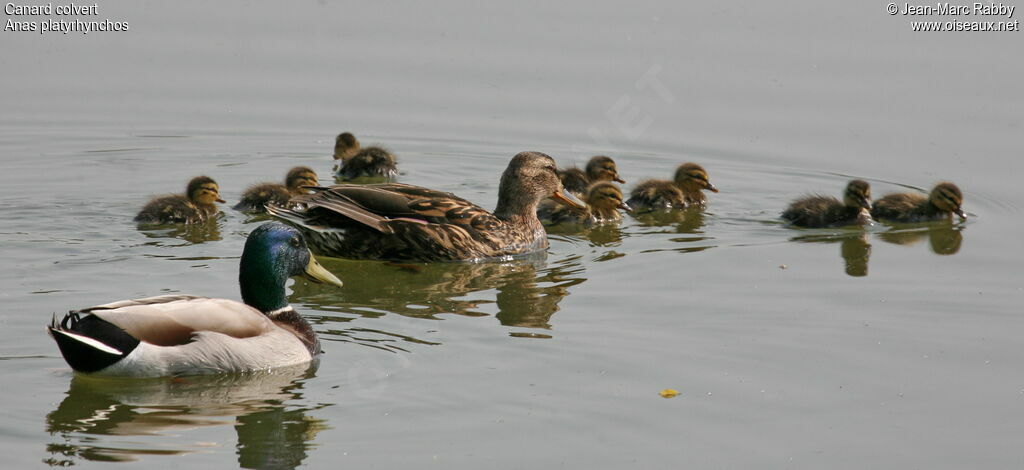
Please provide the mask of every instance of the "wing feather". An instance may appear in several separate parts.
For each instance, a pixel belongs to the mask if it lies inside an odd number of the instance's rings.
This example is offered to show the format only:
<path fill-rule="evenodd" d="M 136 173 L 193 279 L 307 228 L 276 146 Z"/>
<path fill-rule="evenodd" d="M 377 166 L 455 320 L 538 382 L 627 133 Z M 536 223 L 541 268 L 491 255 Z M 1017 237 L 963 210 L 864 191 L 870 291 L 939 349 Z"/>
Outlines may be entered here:
<path fill-rule="evenodd" d="M 260 335 L 272 329 L 274 324 L 266 315 L 243 303 L 234 300 L 172 295 L 121 301 L 80 310 L 81 313 L 90 313 L 123 329 L 137 339 L 153 344 L 167 346 L 188 343 L 195 333 L 202 331 L 216 332 L 237 338 L 246 338 Z"/>

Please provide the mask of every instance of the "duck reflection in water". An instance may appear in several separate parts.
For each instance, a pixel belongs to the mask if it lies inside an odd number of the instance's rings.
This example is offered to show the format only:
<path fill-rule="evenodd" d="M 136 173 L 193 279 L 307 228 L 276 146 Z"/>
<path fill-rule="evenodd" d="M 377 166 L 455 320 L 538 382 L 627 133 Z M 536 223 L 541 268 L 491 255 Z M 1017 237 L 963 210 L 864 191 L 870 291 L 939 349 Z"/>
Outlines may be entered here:
<path fill-rule="evenodd" d="M 858 232 L 845 234 L 830 234 L 804 235 L 792 238 L 792 241 L 804 243 L 840 243 L 840 254 L 844 261 L 846 274 L 853 277 L 862 277 L 868 275 L 868 264 L 871 253 L 871 246 L 867 233 Z"/>
<path fill-rule="evenodd" d="M 683 210 L 658 210 L 642 212 L 634 212 L 629 214 L 641 225 L 648 227 L 673 227 L 674 233 L 687 234 L 700 234 L 704 232 L 701 230 L 705 224 L 705 215 L 703 207 L 690 207 Z"/>
<path fill-rule="evenodd" d="M 153 239 L 178 239 L 183 240 L 190 245 L 221 240 L 220 225 L 222 216 L 218 216 L 210 220 L 195 224 L 139 224 L 137 228 L 145 237 Z"/>
<path fill-rule="evenodd" d="M 886 242 L 901 245 L 914 245 L 927 238 L 932 252 L 939 255 L 952 255 L 958 253 L 961 247 L 963 239 L 962 231 L 964 227 L 962 223 L 953 224 L 948 221 L 940 221 L 922 226 L 918 224 L 895 226 L 892 230 L 877 234 L 878 238 Z"/>
<path fill-rule="evenodd" d="M 46 418 L 46 431 L 60 440 L 47 446 L 48 458 L 43 461 L 52 466 L 67 466 L 86 461 L 116 462 L 138 460 L 144 456 L 185 454 L 210 451 L 210 446 L 197 438 L 189 442 L 188 431 L 200 428 L 234 426 L 237 437 L 236 451 L 241 468 L 296 468 L 303 463 L 317 433 L 328 426 L 323 420 L 313 417 L 311 409 L 288 404 L 300 399 L 304 381 L 314 376 L 316 366 L 304 365 L 263 372 L 151 379 L 113 379 L 75 375 L 65 398 Z M 210 433 L 200 433 L 207 440 Z"/>
<path fill-rule="evenodd" d="M 569 294 L 569 288 L 585 281 L 579 256 L 547 264 L 541 259 L 529 259 L 498 263 L 394 263 L 324 258 L 322 262 L 328 270 L 339 272 L 353 270 L 363 275 L 353 277 L 343 288 L 329 291 L 307 283 L 295 283 L 291 300 L 322 312 L 335 311 L 367 318 L 378 318 L 390 313 L 412 318 L 437 319 L 439 314 L 452 314 L 466 316 L 495 316 L 502 325 L 544 329 L 550 328 L 550 318 L 558 309 L 558 303 Z M 367 329 L 324 330 L 317 328 L 322 340 L 358 341 L 367 342 Z M 395 333 L 373 330 L 385 336 L 380 342 L 394 342 L 397 337 L 403 341 L 425 344 L 437 344 L 421 339 Z M 319 318 L 312 314 L 308 319 L 316 326 L 351 321 L 349 317 L 324 315 Z M 386 348 L 385 344 L 377 343 L 371 346 Z"/>

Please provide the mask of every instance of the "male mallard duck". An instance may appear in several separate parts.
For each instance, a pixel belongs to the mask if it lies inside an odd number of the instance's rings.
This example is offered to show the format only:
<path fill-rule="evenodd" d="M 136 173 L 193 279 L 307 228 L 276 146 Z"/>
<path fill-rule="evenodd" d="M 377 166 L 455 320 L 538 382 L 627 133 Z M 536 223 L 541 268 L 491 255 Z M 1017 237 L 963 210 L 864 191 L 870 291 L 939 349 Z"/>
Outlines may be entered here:
<path fill-rule="evenodd" d="M 705 189 L 717 193 L 718 189 L 710 182 L 706 171 L 699 165 L 695 163 L 684 163 L 677 168 L 673 181 L 652 179 L 641 182 L 632 190 L 630 199 L 626 203 L 634 209 L 660 209 L 685 208 L 693 206 L 702 206 L 706 204 L 706 198 L 702 191 Z"/>
<path fill-rule="evenodd" d="M 585 207 L 575 197 L 563 190 L 552 158 L 540 152 L 521 152 L 512 159 L 501 178 L 496 209 L 491 213 L 453 194 L 411 185 L 394 183 L 363 185 L 345 184 L 316 189 L 314 194 L 298 196 L 291 199 L 289 204 L 305 208 L 299 209 L 270 206 L 268 212 L 303 230 L 310 245 L 317 253 L 348 258 L 428 261 L 489 259 L 529 253 L 545 249 L 548 245 L 546 234 L 536 215 L 537 205 L 544 197 L 553 197 L 580 208 Z"/>
<path fill-rule="evenodd" d="M 538 208 L 538 216 L 541 220 L 555 224 L 562 223 L 577 223 L 590 224 L 611 221 L 618 221 L 622 219 L 618 209 L 629 211 L 630 207 L 623 202 L 623 194 L 617 185 L 608 181 L 601 181 L 591 185 L 586 193 L 585 200 L 588 207 L 584 210 L 577 210 L 548 199 L 541 202 Z"/>
<path fill-rule="evenodd" d="M 362 148 L 353 134 L 346 132 L 337 137 L 335 147 L 334 158 L 339 161 L 335 176 L 340 179 L 352 179 L 360 177 L 374 177 L 395 178 L 397 174 L 397 165 L 394 155 L 382 148 L 374 146 Z"/>
<path fill-rule="evenodd" d="M 308 167 L 299 166 L 291 169 L 286 175 L 284 184 L 272 183 L 262 183 L 251 186 L 244 192 L 240 202 L 232 208 L 246 212 L 264 213 L 267 204 L 285 205 L 290 197 L 308 193 L 304 187 L 318 185 L 318 178 L 315 172 Z"/>
<path fill-rule="evenodd" d="M 871 210 L 871 215 L 878 219 L 900 222 L 915 222 L 950 218 L 950 214 L 956 214 L 962 219 L 966 219 L 966 215 L 961 208 L 963 197 L 962 193 L 956 185 L 950 182 L 941 182 L 934 187 L 927 197 L 917 193 L 899 193 L 887 195 L 875 202 Z"/>
<path fill-rule="evenodd" d="M 188 184 L 185 194 L 176 194 L 156 197 L 150 200 L 140 211 L 134 219 L 136 222 L 147 223 L 184 223 L 188 224 L 201 223 L 215 216 L 218 212 L 215 202 L 224 203 L 225 201 L 220 198 L 218 185 L 213 179 L 206 176 L 199 176 L 192 179 Z"/>
<path fill-rule="evenodd" d="M 582 197 L 587 191 L 589 186 L 593 183 L 604 181 L 614 181 L 620 183 L 626 183 L 619 176 L 617 170 L 617 166 L 612 158 L 605 156 L 595 156 L 590 159 L 585 168 L 585 171 L 575 167 L 557 172 L 561 181 L 566 190 Z"/>
<path fill-rule="evenodd" d="M 171 295 L 120 301 L 70 312 L 58 323 L 55 316 L 48 329 L 68 364 L 78 372 L 115 376 L 156 376 L 249 371 L 305 363 L 319 353 L 319 342 L 311 326 L 289 305 L 285 295 L 285 283 L 290 276 L 305 274 L 313 279 L 340 286 L 342 282 L 319 265 L 307 248 L 301 234 L 293 228 L 277 222 L 260 225 L 247 238 L 240 262 L 239 281 L 243 303 L 232 300 L 179 295 Z"/>
<path fill-rule="evenodd" d="M 781 217 L 796 226 L 814 228 L 819 227 L 838 226 L 869 223 L 871 219 L 868 213 L 871 207 L 870 184 L 862 180 L 852 180 L 847 185 L 842 201 L 830 196 L 814 195 L 796 200 L 782 213 Z"/>

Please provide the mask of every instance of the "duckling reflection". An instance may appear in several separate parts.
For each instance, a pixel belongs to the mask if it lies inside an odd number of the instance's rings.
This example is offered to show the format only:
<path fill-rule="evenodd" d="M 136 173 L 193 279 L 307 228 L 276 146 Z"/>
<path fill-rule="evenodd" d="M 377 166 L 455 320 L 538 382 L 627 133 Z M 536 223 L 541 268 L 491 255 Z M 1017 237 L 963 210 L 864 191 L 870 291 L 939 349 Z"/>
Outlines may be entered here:
<path fill-rule="evenodd" d="M 669 241 L 680 243 L 687 243 L 685 247 L 673 249 L 673 251 L 684 252 L 691 252 L 702 251 L 715 246 L 706 243 L 714 238 L 706 235 L 703 229 L 705 225 L 705 213 L 702 207 L 689 207 L 683 210 L 669 211 L 659 211 L 635 214 L 630 213 L 640 225 L 646 227 L 672 227 L 668 230 L 661 230 L 654 233 L 674 233 L 684 235 L 672 238 Z"/>
<path fill-rule="evenodd" d="M 180 224 L 156 226 L 149 224 L 140 224 L 137 228 L 145 237 L 156 239 L 165 239 L 170 238 L 183 240 L 189 244 L 197 244 L 214 241 L 220 241 L 222 238 L 220 231 L 221 217 L 219 216 L 211 220 L 197 224 Z"/>
<path fill-rule="evenodd" d="M 112 379 L 77 375 L 73 377 L 66 397 L 46 418 L 46 431 L 60 440 L 46 447 L 53 456 L 46 461 L 52 465 L 68 466 L 83 461 L 133 461 L 144 455 L 177 455 L 206 450 L 208 446 L 198 441 L 188 442 L 188 431 L 199 428 L 234 425 L 238 438 L 237 453 L 244 468 L 295 468 L 302 463 L 318 431 L 327 427 L 324 421 L 310 416 L 308 409 L 297 409 L 286 404 L 301 397 L 304 380 L 313 376 L 316 368 L 306 365 L 253 373 L 205 376 L 171 379 Z M 181 444 L 169 443 L 168 436 L 182 439 Z M 131 441 L 108 436 L 132 436 Z M 156 436 L 150 446 L 144 436 Z"/>
<path fill-rule="evenodd" d="M 923 227 L 914 227 L 898 228 L 877 234 L 878 238 L 886 242 L 901 245 L 912 245 L 918 243 L 927 238 L 932 252 L 939 255 L 950 255 L 955 254 L 960 250 L 963 240 L 962 230 L 964 226 L 941 222 Z"/>
<path fill-rule="evenodd" d="M 603 224 L 587 226 L 576 224 L 559 224 L 546 227 L 549 237 L 554 240 L 560 237 L 571 239 L 583 238 L 589 241 L 590 245 L 596 247 L 612 247 L 621 245 L 624 233 L 618 224 Z"/>
<path fill-rule="evenodd" d="M 578 260 L 565 261 L 546 266 L 543 260 L 520 260 L 504 263 L 418 263 L 402 264 L 327 258 L 322 263 L 330 271 L 354 270 L 363 274 L 355 277 L 339 290 L 329 291 L 298 281 L 292 287 L 292 301 L 323 311 L 335 311 L 367 317 L 379 317 L 389 313 L 410 317 L 434 319 L 440 314 L 453 314 L 467 316 L 489 316 L 497 308 L 499 321 L 505 325 L 545 328 L 551 316 L 558 310 L 557 305 L 569 292 L 568 288 L 585 280 L 580 274 L 583 269 Z M 348 336 L 345 332 L 317 331 L 323 340 L 335 336 Z M 403 338 L 408 341 L 432 344 L 421 339 Z M 333 322 L 339 318 L 328 318 Z"/>
<path fill-rule="evenodd" d="M 868 264 L 871 253 L 871 246 L 867 233 L 857 233 L 837 235 L 832 234 L 824 235 L 804 235 L 792 238 L 791 241 L 806 243 L 840 243 L 840 254 L 844 261 L 846 274 L 853 277 L 862 277 L 868 275 Z"/>

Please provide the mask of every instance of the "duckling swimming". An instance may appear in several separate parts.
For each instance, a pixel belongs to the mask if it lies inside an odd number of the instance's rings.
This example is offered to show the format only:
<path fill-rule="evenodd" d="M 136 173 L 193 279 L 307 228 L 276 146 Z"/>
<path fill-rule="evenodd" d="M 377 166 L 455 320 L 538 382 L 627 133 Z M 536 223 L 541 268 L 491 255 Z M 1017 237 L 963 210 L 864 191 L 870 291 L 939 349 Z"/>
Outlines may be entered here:
<path fill-rule="evenodd" d="M 148 202 L 133 219 L 137 222 L 144 223 L 180 223 L 191 224 L 204 222 L 215 216 L 219 211 L 214 203 L 224 203 L 219 194 L 219 186 L 213 179 L 206 176 L 199 176 L 192 179 L 188 184 L 185 194 L 178 194 L 155 197 Z"/>
<path fill-rule="evenodd" d="M 781 217 L 796 226 L 814 228 L 870 223 L 871 218 L 868 212 L 871 207 L 870 185 L 864 180 L 852 180 L 847 184 L 842 201 L 830 196 L 814 195 L 796 200 L 782 213 Z"/>
<path fill-rule="evenodd" d="M 608 181 L 601 181 L 591 185 L 588 190 L 584 199 L 587 205 L 587 209 L 581 210 L 572 209 L 561 203 L 548 199 L 541 202 L 537 214 L 541 220 L 552 224 L 567 223 L 594 224 L 604 222 L 615 222 L 620 221 L 622 217 L 618 210 L 630 211 L 630 207 L 623 202 L 623 194 L 617 185 Z"/>
<path fill-rule="evenodd" d="M 586 207 L 563 188 L 556 172 L 554 159 L 540 152 L 521 152 L 513 158 L 501 176 L 497 206 L 493 213 L 453 194 L 412 185 L 395 183 L 361 185 L 345 184 L 315 189 L 315 194 L 296 196 L 289 201 L 299 208 L 268 207 L 269 213 L 301 229 L 315 252 L 325 255 L 362 259 L 441 261 L 492 259 L 531 253 L 545 249 L 549 245 L 546 233 L 535 212 L 542 198 L 553 197 L 581 209 Z"/>
<path fill-rule="evenodd" d="M 695 163 L 684 163 L 677 168 L 673 181 L 652 179 L 641 182 L 632 190 L 630 199 L 625 203 L 635 210 L 643 209 L 647 210 L 666 209 L 681 209 L 694 206 L 701 207 L 706 204 L 706 197 L 701 190 L 707 190 L 717 193 L 718 189 L 710 182 L 706 171 L 699 165 Z"/>
<path fill-rule="evenodd" d="M 961 190 L 954 184 L 950 182 L 941 182 L 934 187 L 927 197 L 917 193 L 899 193 L 887 195 L 875 202 L 870 214 L 877 219 L 899 222 L 916 222 L 933 220 L 948 219 L 953 214 L 958 215 L 964 221 L 967 216 L 961 208 L 963 197 Z"/>
<path fill-rule="evenodd" d="M 585 168 L 585 171 L 575 167 L 559 171 L 559 177 L 566 190 L 573 193 L 578 196 L 582 196 L 587 193 L 589 186 L 594 183 L 602 181 L 614 181 L 620 183 L 626 183 L 618 175 L 616 164 L 612 158 L 605 156 L 595 156 L 590 159 Z"/>
<path fill-rule="evenodd" d="M 305 186 L 318 186 L 318 176 L 311 168 L 303 166 L 299 166 L 291 169 L 286 175 L 284 184 L 274 183 L 261 183 L 249 187 L 243 194 L 240 202 L 233 207 L 237 211 L 258 213 L 266 213 L 266 204 L 286 205 L 290 197 L 309 193 Z"/>
<path fill-rule="evenodd" d="M 343 132 L 337 136 L 334 151 L 334 159 L 344 161 L 355 155 L 360 150 L 360 143 L 352 133 L 348 132 Z"/>
<path fill-rule="evenodd" d="M 288 304 L 285 287 L 289 277 L 303 275 L 313 280 L 341 286 L 342 282 L 321 266 L 310 253 L 300 232 L 276 221 L 257 227 L 246 239 L 239 266 L 239 284 L 243 302 L 185 295 L 169 295 L 122 301 L 71 311 L 59 321 L 55 317 L 47 329 L 70 366 L 77 372 L 109 376 L 147 377 L 252 371 L 307 363 L 320 352 L 320 345 L 312 326 Z"/>
<path fill-rule="evenodd" d="M 345 180 L 363 177 L 380 177 L 392 179 L 397 176 L 397 164 L 394 155 L 382 148 L 374 146 L 362 148 L 358 140 L 352 133 L 344 132 L 337 137 L 335 146 L 334 157 L 338 162 L 338 167 L 335 174 L 336 178 Z"/>

